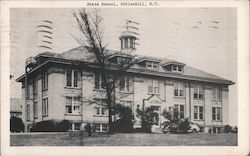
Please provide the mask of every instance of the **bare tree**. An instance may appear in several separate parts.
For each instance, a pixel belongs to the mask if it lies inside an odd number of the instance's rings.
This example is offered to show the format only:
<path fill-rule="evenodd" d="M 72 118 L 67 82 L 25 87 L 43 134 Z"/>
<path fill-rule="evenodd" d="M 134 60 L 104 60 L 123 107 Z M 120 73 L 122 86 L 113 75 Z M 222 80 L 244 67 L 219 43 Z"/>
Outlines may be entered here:
<path fill-rule="evenodd" d="M 113 133 L 113 128 L 112 124 L 113 124 L 112 118 L 114 105 L 116 100 L 114 94 L 116 87 L 120 85 L 119 80 L 126 75 L 126 71 L 135 63 L 134 59 L 121 61 L 116 64 L 111 63 L 107 60 L 112 54 L 107 48 L 107 44 L 104 44 L 103 37 L 104 39 L 103 19 L 100 14 L 100 10 L 95 10 L 92 14 L 86 11 L 86 9 L 82 9 L 75 11 L 73 11 L 73 15 L 77 22 L 77 25 L 81 33 L 85 37 L 76 39 L 80 45 L 86 48 L 89 52 L 93 54 L 93 63 L 100 74 L 102 78 L 103 83 L 106 94 L 106 100 L 108 112 L 108 117 L 109 133 Z M 131 55 L 127 53 L 121 53 L 126 59 L 126 55 Z M 90 104 L 96 103 L 89 100 Z"/>

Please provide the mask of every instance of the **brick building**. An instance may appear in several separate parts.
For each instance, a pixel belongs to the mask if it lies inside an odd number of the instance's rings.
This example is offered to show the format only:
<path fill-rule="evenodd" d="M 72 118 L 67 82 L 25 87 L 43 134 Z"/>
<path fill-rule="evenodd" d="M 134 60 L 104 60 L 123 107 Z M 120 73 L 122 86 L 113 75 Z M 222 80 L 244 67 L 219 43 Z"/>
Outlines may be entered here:
<path fill-rule="evenodd" d="M 129 106 L 134 114 L 136 113 L 136 108 L 149 107 L 153 107 L 158 116 L 155 123 L 159 126 L 166 120 L 160 115 L 164 109 L 168 110 L 174 107 L 178 109 L 181 118 L 190 118 L 190 120 L 200 125 L 202 131 L 207 132 L 211 129 L 215 132 L 220 132 L 222 127 L 228 123 L 229 114 L 228 97 L 228 86 L 234 84 L 233 82 L 212 74 L 197 69 L 189 66 L 183 63 L 165 58 L 160 58 L 136 55 L 130 55 L 128 59 L 135 59 L 137 63 L 130 67 L 126 76 L 122 78 L 122 85 L 116 89 L 117 103 Z M 95 66 L 91 66 L 91 61 L 92 55 L 86 48 L 78 47 L 60 54 L 48 52 L 42 53 L 33 58 L 29 59 L 28 64 L 33 66 L 27 73 L 27 98 L 25 101 L 25 74 L 18 78 L 17 81 L 22 83 L 23 97 L 23 119 L 27 127 L 34 123 L 47 120 L 61 120 L 68 119 L 72 124 L 72 130 L 80 130 L 88 122 L 95 125 L 97 131 L 107 131 L 108 115 L 108 111 L 105 105 L 105 93 L 103 89 L 101 76 Z M 110 55 L 108 60 L 113 63 L 125 58 L 122 54 L 135 49 L 135 38 L 124 34 L 120 37 L 121 43 L 121 51 L 109 51 Z M 81 99 L 92 99 L 100 104 L 91 104 Z M 135 116 L 135 127 L 140 127 L 140 122 Z"/>

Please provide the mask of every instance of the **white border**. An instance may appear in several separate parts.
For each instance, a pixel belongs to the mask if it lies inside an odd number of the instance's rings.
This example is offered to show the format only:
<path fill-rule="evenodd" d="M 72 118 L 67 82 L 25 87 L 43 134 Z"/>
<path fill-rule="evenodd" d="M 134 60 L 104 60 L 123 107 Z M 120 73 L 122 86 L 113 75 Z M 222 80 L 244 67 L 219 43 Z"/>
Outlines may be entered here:
<path fill-rule="evenodd" d="M 10 85 L 9 81 L 10 61 L 10 47 L 3 47 L 3 38 L 9 42 L 9 37 L 6 38 L 7 35 L 1 35 L 1 155 L 8 156 L 23 155 L 23 156 L 46 155 L 46 156 L 55 155 L 65 156 L 72 155 L 151 155 L 245 155 L 249 154 L 249 139 L 250 141 L 249 132 L 249 88 L 249 13 L 249 1 L 208 1 L 157 1 L 161 7 L 237 7 L 238 12 L 237 17 L 238 15 L 238 42 L 237 46 L 238 50 L 238 56 L 237 60 L 238 66 L 238 83 L 238 96 L 239 94 L 238 103 L 238 125 L 239 129 L 238 140 L 238 146 L 169 146 L 144 146 L 146 147 L 138 146 L 134 147 L 130 146 L 116 147 L 112 146 L 102 147 L 62 147 L 64 146 L 58 147 L 10 147 L 9 116 L 9 101 Z M 6 25 L 10 25 L 10 13 L 9 15 L 10 8 L 73 8 L 81 6 L 82 7 L 86 6 L 86 2 L 80 1 L 1 1 L 1 21 Z M 4 30 L 8 31 L 9 27 Z M 104 2 L 103 0 L 98 2 Z M 0 32 L 4 34 L 6 32 Z"/>

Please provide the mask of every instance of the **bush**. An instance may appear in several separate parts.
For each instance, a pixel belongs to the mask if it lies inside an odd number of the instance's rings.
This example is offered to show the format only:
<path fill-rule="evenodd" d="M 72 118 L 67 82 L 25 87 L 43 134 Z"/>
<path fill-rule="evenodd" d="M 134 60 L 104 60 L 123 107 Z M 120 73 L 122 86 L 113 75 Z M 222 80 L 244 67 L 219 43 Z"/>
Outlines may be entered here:
<path fill-rule="evenodd" d="M 232 130 L 232 126 L 228 125 L 225 125 L 224 128 L 224 133 L 230 133 Z"/>
<path fill-rule="evenodd" d="M 69 130 L 71 128 L 71 124 L 68 120 L 64 120 L 60 122 L 59 122 L 56 127 L 57 131 L 61 132 L 65 132 Z"/>
<path fill-rule="evenodd" d="M 115 121 L 113 124 L 114 131 L 116 132 L 129 133 L 133 131 L 133 126 L 131 122 L 123 119 L 118 119 L 120 120 Z"/>
<path fill-rule="evenodd" d="M 16 116 L 11 116 L 10 121 L 10 131 L 13 132 L 20 132 L 24 131 L 24 124 L 21 118 L 15 117 Z"/>
<path fill-rule="evenodd" d="M 118 115 L 120 119 L 119 119 L 113 123 L 113 128 L 114 132 L 118 132 L 129 133 L 133 131 L 133 120 L 132 122 L 133 118 L 132 111 L 129 107 L 121 106 L 123 105 L 117 105 L 115 109 L 115 115 Z"/>
<path fill-rule="evenodd" d="M 151 133 L 151 129 L 153 124 L 154 124 L 154 118 L 157 114 L 152 107 L 147 107 L 141 110 L 138 108 L 136 109 L 137 115 L 137 116 L 141 121 L 142 131 L 147 133 Z"/>
<path fill-rule="evenodd" d="M 190 125 L 189 118 L 187 118 L 184 120 L 180 118 L 178 110 L 176 108 L 172 108 L 174 109 L 167 111 L 168 110 L 164 110 L 162 115 L 170 122 L 170 126 L 169 129 L 171 133 L 181 133 L 179 134 L 183 133 L 186 134 L 189 129 Z"/>
<path fill-rule="evenodd" d="M 236 126 L 234 126 L 231 131 L 233 133 L 238 133 L 238 127 Z"/>
<path fill-rule="evenodd" d="M 65 132 L 69 130 L 71 125 L 71 124 L 68 120 L 64 120 L 60 122 L 56 122 L 53 120 L 47 120 L 49 121 L 44 121 L 36 123 L 30 130 L 32 132 Z"/>
<path fill-rule="evenodd" d="M 179 127 L 178 127 L 180 131 L 184 132 L 182 133 L 187 133 L 187 132 L 189 129 L 190 125 L 187 117 L 185 120 L 180 122 Z"/>
<path fill-rule="evenodd" d="M 30 130 L 30 132 L 54 132 L 55 130 L 55 125 L 54 121 L 50 120 L 49 121 L 45 121 L 39 122 L 34 124 Z"/>
<path fill-rule="evenodd" d="M 170 133 L 172 133 L 176 134 L 178 131 L 178 126 L 179 128 L 178 124 L 174 123 L 170 123 L 170 128 L 169 126 Z"/>

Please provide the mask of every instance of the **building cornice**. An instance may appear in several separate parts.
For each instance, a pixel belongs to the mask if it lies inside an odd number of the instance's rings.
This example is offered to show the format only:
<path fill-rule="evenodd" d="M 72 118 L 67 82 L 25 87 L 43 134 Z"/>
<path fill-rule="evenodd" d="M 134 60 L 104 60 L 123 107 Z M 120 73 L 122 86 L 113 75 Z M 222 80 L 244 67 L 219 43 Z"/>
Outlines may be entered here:
<path fill-rule="evenodd" d="M 235 83 L 231 81 L 223 79 L 216 79 L 200 77 L 182 74 L 168 72 L 152 71 L 154 70 L 140 69 L 131 67 L 131 68 L 127 70 L 128 73 L 132 73 L 136 74 L 161 77 L 170 78 L 179 79 L 191 81 L 198 81 L 202 82 L 215 83 L 228 85 L 232 85 Z M 29 72 L 28 71 L 28 75 L 45 66 L 49 64 L 50 63 L 62 64 L 67 65 L 79 65 L 84 64 L 91 68 L 99 68 L 98 66 L 93 63 L 86 62 L 80 61 L 69 60 L 65 59 L 58 58 L 56 59 L 50 59 L 34 68 Z M 17 82 L 22 82 L 25 77 L 25 74 L 16 79 Z M 109 67 L 108 70 L 114 71 L 117 70 L 113 67 Z"/>

